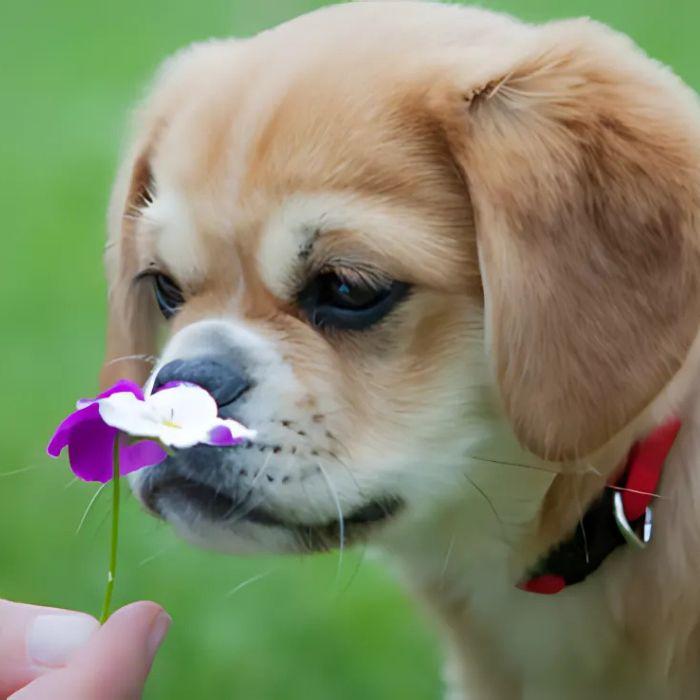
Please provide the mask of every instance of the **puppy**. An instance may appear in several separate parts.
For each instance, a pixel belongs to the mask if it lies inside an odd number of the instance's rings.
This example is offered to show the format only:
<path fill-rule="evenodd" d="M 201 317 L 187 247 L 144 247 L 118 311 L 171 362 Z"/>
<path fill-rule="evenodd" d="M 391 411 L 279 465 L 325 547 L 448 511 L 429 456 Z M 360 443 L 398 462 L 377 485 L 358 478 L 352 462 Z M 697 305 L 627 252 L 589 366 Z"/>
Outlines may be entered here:
<path fill-rule="evenodd" d="M 700 314 L 700 112 L 696 96 L 667 69 L 643 55 L 628 39 L 588 19 L 533 26 L 479 9 L 420 2 L 368 2 L 328 7 L 247 40 L 216 40 L 189 47 L 165 62 L 142 109 L 112 196 L 107 264 L 111 288 L 105 383 L 126 375 L 155 388 L 171 380 L 196 382 L 214 394 L 222 414 L 259 431 L 256 442 L 231 449 L 193 447 L 134 477 L 133 488 L 146 507 L 196 544 L 229 552 L 311 552 L 370 540 L 398 561 L 406 580 L 443 627 L 448 653 L 447 686 L 451 698 L 697 698 L 700 694 L 700 496 L 697 333 Z M 142 358 L 158 354 L 154 372 Z"/>

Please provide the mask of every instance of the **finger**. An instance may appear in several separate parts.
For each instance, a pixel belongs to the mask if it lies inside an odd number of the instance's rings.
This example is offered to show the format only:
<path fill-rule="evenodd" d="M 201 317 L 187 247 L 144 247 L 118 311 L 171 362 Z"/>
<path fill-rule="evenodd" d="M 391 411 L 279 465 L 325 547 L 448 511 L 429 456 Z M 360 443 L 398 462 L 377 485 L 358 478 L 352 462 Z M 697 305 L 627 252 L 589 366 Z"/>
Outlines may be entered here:
<path fill-rule="evenodd" d="M 127 606 L 119 610 L 109 619 L 87 647 L 82 649 L 68 667 L 82 673 L 92 669 L 99 669 L 100 680 L 107 680 L 109 687 L 117 689 L 117 694 L 103 696 L 107 698 L 121 698 L 119 691 L 127 691 L 132 688 L 141 689 L 150 670 L 154 657 L 170 626 L 171 618 L 160 606 L 152 602 L 138 602 Z"/>
<path fill-rule="evenodd" d="M 67 663 L 77 649 L 85 644 L 99 626 L 97 620 L 87 614 L 54 608 L 49 608 L 0 600 L 0 698 L 4 698 L 49 670 L 61 667 Z"/>
<path fill-rule="evenodd" d="M 10 700 L 44 700 L 49 697 L 53 700 L 133 700 L 140 698 L 156 652 L 166 633 L 170 623 L 170 617 L 155 603 L 139 602 L 125 607 L 116 612 L 91 639 L 89 644 L 76 653 L 66 667 L 53 673 L 42 676 L 12 696 Z"/>

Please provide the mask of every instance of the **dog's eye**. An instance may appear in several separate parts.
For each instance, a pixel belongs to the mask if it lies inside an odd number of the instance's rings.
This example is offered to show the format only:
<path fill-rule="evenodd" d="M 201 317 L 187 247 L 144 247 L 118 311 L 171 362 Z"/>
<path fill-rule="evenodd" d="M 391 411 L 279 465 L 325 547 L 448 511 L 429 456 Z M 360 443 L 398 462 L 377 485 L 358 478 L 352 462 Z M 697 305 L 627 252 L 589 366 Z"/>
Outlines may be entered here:
<path fill-rule="evenodd" d="M 327 327 L 352 330 L 363 330 L 380 320 L 403 298 L 408 290 L 408 284 L 396 281 L 392 281 L 380 286 L 372 285 L 364 281 L 352 281 L 334 273 L 323 273 L 315 278 L 299 295 L 299 304 L 314 325 L 321 328 Z"/>
<path fill-rule="evenodd" d="M 169 277 L 161 273 L 153 275 L 153 282 L 154 294 L 159 307 L 164 317 L 168 319 L 172 317 L 184 303 L 184 298 L 180 287 Z"/>

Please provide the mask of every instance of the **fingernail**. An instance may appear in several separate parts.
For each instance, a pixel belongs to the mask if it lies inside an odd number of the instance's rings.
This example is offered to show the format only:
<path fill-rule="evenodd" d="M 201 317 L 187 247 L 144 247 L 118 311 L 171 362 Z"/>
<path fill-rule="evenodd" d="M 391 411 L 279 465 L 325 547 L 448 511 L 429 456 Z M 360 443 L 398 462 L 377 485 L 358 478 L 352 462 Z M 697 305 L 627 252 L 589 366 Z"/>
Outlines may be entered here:
<path fill-rule="evenodd" d="M 99 626 L 97 620 L 86 614 L 73 614 L 68 613 L 39 615 L 35 618 L 27 634 L 27 654 L 34 664 L 45 667 L 60 667 L 66 664 L 73 653 L 84 645 Z"/>
<path fill-rule="evenodd" d="M 152 658 L 153 657 L 162 643 L 168 631 L 172 620 L 170 616 L 164 612 L 160 612 L 156 617 L 152 624 L 147 643 L 148 652 Z"/>

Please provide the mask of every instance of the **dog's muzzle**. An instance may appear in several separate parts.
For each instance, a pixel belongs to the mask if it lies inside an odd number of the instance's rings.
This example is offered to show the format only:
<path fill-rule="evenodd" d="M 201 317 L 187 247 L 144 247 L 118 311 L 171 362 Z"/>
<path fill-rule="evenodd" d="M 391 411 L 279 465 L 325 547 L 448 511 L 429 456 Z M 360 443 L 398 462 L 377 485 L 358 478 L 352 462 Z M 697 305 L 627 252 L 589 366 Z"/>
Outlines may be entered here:
<path fill-rule="evenodd" d="M 230 495 L 231 485 L 226 482 L 232 469 L 225 469 L 224 461 L 230 462 L 230 448 L 224 450 L 202 446 L 176 453 L 160 465 L 149 470 L 139 488 L 139 494 L 146 507 L 157 516 L 164 517 L 163 503 L 168 502 L 185 507 L 193 508 L 209 519 L 215 521 L 229 518 L 236 506 L 236 499 Z M 253 382 L 241 363 L 232 358 L 215 356 L 201 356 L 196 358 L 172 360 L 160 369 L 153 382 L 152 392 L 176 382 L 184 382 L 198 385 L 207 391 L 216 401 L 220 416 L 230 418 L 236 404 L 253 386 Z"/>
<path fill-rule="evenodd" d="M 300 513 L 292 501 L 279 494 L 287 492 L 289 475 L 282 476 L 271 468 L 266 471 L 264 456 L 261 463 L 254 460 L 259 451 L 270 450 L 273 456 L 282 449 L 279 445 L 268 445 L 248 442 L 234 447 L 217 447 L 202 445 L 176 451 L 163 462 L 139 473 L 133 485 L 140 499 L 147 509 L 160 518 L 190 523 L 210 523 L 230 531 L 253 527 L 283 530 L 305 550 L 327 549 L 336 546 L 339 541 L 351 542 L 396 514 L 404 504 L 400 498 L 383 494 L 363 499 L 342 515 Z M 171 361 L 158 372 L 153 384 L 153 391 L 175 382 L 189 382 L 205 388 L 215 399 L 222 417 L 237 418 L 254 383 L 240 364 L 225 357 L 199 357 Z M 292 477 L 299 484 L 307 478 L 318 477 L 319 468 L 301 461 Z M 282 480 L 282 491 L 277 490 Z"/>

